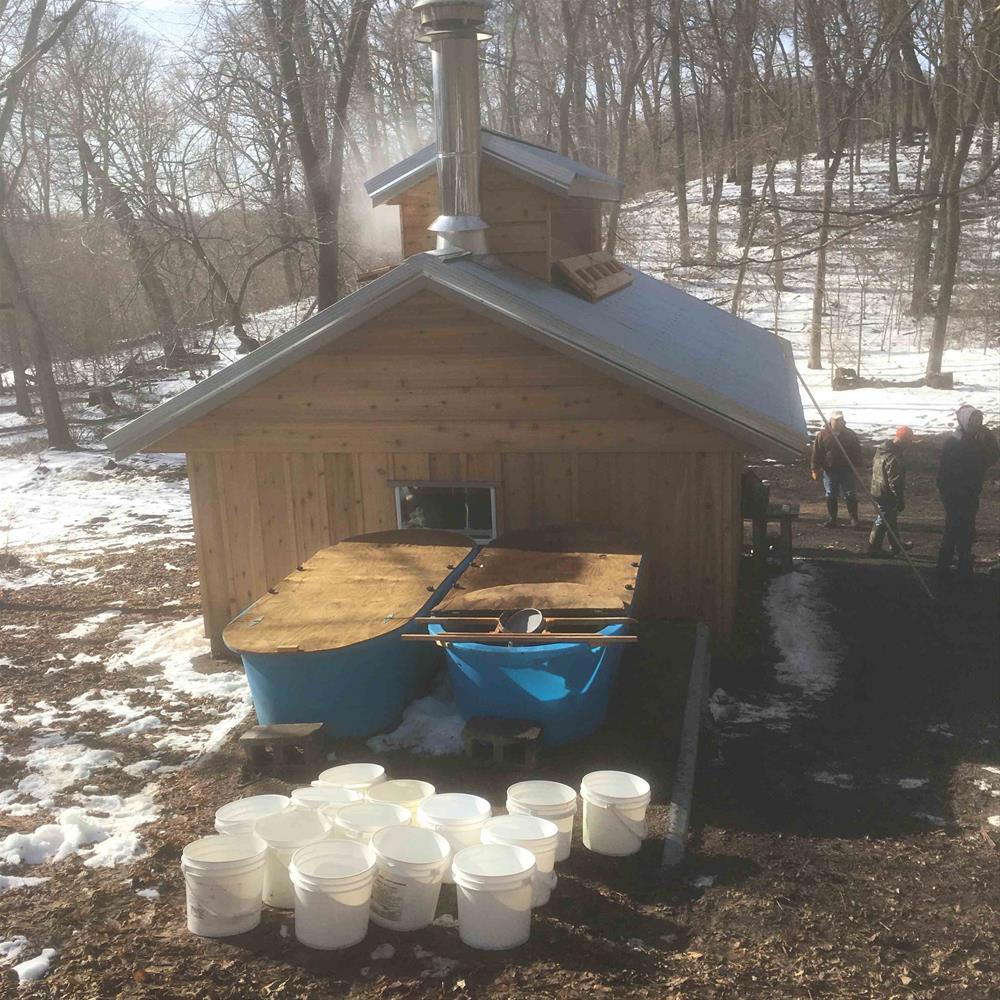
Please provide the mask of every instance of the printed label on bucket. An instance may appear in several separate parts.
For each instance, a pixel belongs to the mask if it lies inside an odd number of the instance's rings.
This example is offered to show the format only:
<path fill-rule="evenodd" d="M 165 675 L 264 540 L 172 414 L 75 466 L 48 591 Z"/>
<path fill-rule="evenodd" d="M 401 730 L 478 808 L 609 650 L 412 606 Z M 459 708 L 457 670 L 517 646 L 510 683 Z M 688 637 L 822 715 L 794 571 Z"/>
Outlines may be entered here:
<path fill-rule="evenodd" d="M 379 872 L 375 876 L 372 890 L 371 905 L 372 910 L 383 920 L 397 922 L 401 920 L 405 893 L 407 883 L 394 880 Z"/>

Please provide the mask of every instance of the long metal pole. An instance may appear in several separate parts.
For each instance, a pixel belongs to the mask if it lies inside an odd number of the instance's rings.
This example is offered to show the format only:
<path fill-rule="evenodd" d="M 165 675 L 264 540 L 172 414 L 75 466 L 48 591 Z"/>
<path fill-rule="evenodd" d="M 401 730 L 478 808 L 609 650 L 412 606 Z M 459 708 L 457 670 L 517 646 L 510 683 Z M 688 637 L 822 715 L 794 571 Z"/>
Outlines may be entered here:
<path fill-rule="evenodd" d="M 910 558 L 898 535 L 890 524 L 886 521 L 886 528 L 891 538 L 897 546 L 921 587 L 931 601 L 936 599 L 934 595 Z M 851 469 L 857 482 L 872 505 L 873 509 L 878 510 L 878 506 L 868 487 L 864 483 L 839 439 L 835 434 L 834 439 L 844 458 Z M 823 411 L 810 388 L 796 366 L 796 375 L 811 401 L 813 406 L 819 414 L 825 427 L 829 427 L 829 423 Z"/>

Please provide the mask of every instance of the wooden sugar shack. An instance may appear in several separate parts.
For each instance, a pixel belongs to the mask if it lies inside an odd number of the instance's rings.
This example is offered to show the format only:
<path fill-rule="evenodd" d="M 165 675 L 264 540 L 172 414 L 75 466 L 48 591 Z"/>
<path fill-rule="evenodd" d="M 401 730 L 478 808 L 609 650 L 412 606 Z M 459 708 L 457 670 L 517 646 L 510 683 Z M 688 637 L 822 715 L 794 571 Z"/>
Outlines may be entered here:
<path fill-rule="evenodd" d="M 107 442 L 119 458 L 137 451 L 187 454 L 206 631 L 218 653 L 225 624 L 318 549 L 360 533 L 412 526 L 464 531 L 479 540 L 540 526 L 591 525 L 625 530 L 642 544 L 646 557 L 643 612 L 704 621 L 725 634 L 732 624 L 742 543 L 739 485 L 745 452 L 789 458 L 801 454 L 805 428 L 788 342 L 599 253 L 602 211 L 622 194 L 618 180 L 541 147 L 479 128 L 474 34 L 466 30 L 477 3 L 417 0 L 434 54 L 438 140 L 366 184 L 374 204 L 399 204 L 403 262 L 315 316 L 112 434 Z M 471 62 L 438 41 L 455 25 L 440 10 L 461 7 Z"/>

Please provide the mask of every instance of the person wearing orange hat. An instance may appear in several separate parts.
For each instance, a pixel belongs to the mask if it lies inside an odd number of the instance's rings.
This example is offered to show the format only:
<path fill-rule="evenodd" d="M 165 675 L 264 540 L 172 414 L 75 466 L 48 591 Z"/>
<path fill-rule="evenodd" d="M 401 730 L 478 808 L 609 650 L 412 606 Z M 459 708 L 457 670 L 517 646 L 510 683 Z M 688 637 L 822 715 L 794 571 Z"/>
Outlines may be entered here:
<path fill-rule="evenodd" d="M 896 429 L 894 437 L 880 445 L 875 452 L 870 493 L 879 511 L 869 539 L 869 555 L 873 557 L 883 557 L 883 543 L 888 533 L 891 555 L 898 555 L 904 546 L 899 541 L 897 522 L 898 515 L 905 509 L 905 487 L 906 475 L 905 452 L 913 440 L 912 430 L 906 426 L 901 426 Z"/>
<path fill-rule="evenodd" d="M 957 427 L 955 433 L 944 443 L 937 478 L 937 486 L 945 511 L 945 527 L 937 562 L 937 572 L 943 578 L 947 578 L 957 554 L 958 576 L 966 580 L 972 577 L 974 564 L 972 546 L 975 539 L 975 521 L 986 471 L 1000 456 L 1000 449 L 994 436 L 983 424 L 983 412 L 965 403 L 956 411 Z"/>

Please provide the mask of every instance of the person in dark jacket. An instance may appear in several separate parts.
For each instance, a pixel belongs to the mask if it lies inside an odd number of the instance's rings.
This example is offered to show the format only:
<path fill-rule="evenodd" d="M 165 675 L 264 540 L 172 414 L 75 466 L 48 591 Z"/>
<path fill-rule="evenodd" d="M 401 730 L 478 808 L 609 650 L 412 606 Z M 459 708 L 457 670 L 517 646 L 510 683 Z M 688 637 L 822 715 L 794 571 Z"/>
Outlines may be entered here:
<path fill-rule="evenodd" d="M 945 511 L 945 529 L 938 557 L 937 568 L 939 574 L 946 577 L 957 553 L 959 577 L 970 578 L 973 572 L 972 546 L 975 538 L 975 520 L 986 471 L 1000 456 L 1000 447 L 992 433 L 983 426 L 983 413 L 969 405 L 963 405 L 956 412 L 958 426 L 953 436 L 946 441 L 942 451 L 937 479 L 937 486 Z"/>
<path fill-rule="evenodd" d="M 859 524 L 855 473 L 851 466 L 859 467 L 862 460 L 861 446 L 857 435 L 848 428 L 842 411 L 835 411 L 830 414 L 828 426 L 820 430 L 813 441 L 811 462 L 813 480 L 822 478 L 825 494 L 828 518 L 823 527 L 836 527 L 838 523 L 838 497 L 843 494 L 847 508 L 851 526 L 857 528 Z"/>
<path fill-rule="evenodd" d="M 897 525 L 898 514 L 905 510 L 905 491 L 906 469 L 904 453 L 914 438 L 910 427 L 902 426 L 897 428 L 894 438 L 880 445 L 875 452 L 871 488 L 871 495 L 879 510 L 869 540 L 869 555 L 875 557 L 883 555 L 883 543 L 888 533 L 892 555 L 898 554 L 904 546 L 900 543 Z"/>

